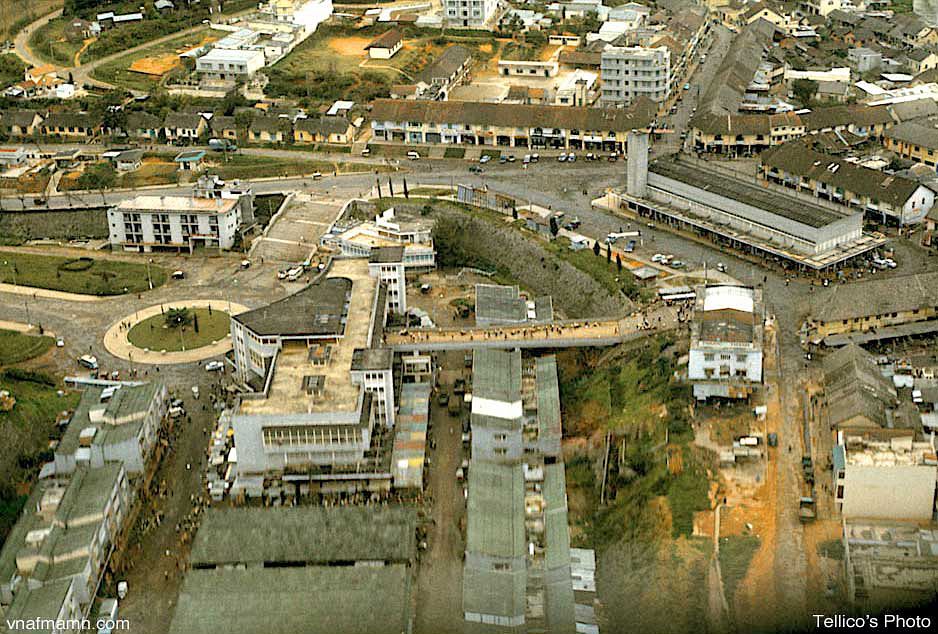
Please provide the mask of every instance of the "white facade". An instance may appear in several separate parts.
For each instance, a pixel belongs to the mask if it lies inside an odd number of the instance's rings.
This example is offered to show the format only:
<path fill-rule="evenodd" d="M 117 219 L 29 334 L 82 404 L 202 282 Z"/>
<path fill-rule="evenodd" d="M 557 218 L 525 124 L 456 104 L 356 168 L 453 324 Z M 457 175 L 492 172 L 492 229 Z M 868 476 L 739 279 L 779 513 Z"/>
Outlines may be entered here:
<path fill-rule="evenodd" d="M 711 396 L 742 398 L 748 396 L 750 388 L 762 382 L 763 349 L 761 291 L 748 287 L 724 285 L 698 288 L 694 320 L 691 325 L 691 345 L 689 353 L 688 378 L 694 385 L 695 396 L 701 400 Z"/>
<path fill-rule="evenodd" d="M 196 60 L 196 71 L 206 77 L 222 80 L 243 80 L 252 77 L 254 73 L 264 67 L 265 63 L 264 51 L 257 49 L 239 50 L 215 48 Z"/>
<path fill-rule="evenodd" d="M 205 194 L 186 197 L 145 195 L 126 200 L 108 210 L 109 240 L 112 247 L 119 247 L 129 251 L 150 252 L 154 249 L 192 249 L 197 246 L 231 249 L 234 245 L 237 233 L 243 222 L 253 221 L 253 193 L 249 191 L 240 192 L 220 190 L 213 190 Z"/>
<path fill-rule="evenodd" d="M 448 25 L 475 28 L 482 28 L 490 24 L 496 16 L 499 6 L 498 0 L 444 0 L 444 14 Z"/>
<path fill-rule="evenodd" d="M 405 266 L 403 261 L 397 262 L 369 262 L 369 273 L 387 285 L 387 310 L 400 314 L 407 314 Z"/>
<path fill-rule="evenodd" d="M 626 106 L 639 97 L 646 97 L 656 102 L 664 102 L 668 97 L 670 81 L 670 51 L 665 47 L 651 48 L 635 47 L 607 47 L 602 53 L 601 59 L 602 101 L 603 106 Z"/>

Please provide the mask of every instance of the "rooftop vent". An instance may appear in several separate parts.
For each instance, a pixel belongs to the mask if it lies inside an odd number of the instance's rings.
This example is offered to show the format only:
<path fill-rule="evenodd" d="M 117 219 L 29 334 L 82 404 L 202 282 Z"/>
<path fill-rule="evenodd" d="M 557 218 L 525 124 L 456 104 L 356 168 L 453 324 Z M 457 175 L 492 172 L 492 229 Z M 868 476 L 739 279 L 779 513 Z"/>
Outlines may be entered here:
<path fill-rule="evenodd" d="M 303 377 L 303 385 L 305 392 L 309 395 L 318 397 L 323 395 L 325 390 L 325 375 L 307 375 Z"/>

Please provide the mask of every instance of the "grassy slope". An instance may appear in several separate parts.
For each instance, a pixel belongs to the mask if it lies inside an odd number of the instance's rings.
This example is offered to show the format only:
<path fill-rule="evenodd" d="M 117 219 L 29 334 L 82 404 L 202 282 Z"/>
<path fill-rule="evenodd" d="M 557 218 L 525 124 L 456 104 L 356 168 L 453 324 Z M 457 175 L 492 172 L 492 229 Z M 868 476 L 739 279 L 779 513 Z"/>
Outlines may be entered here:
<path fill-rule="evenodd" d="M 47 449 L 49 436 L 54 429 L 56 416 L 62 411 L 74 409 L 80 397 L 76 391 L 60 397 L 57 393 L 57 388 L 34 382 L 11 379 L 0 372 L 0 389 L 10 391 L 16 400 L 15 408 L 9 412 L 0 412 L 0 436 L 5 440 L 0 445 L 0 538 L 4 537 L 14 522 L 26 498 L 16 494 L 15 485 L 30 476 L 39 453 Z M 24 464 L 29 465 L 29 469 L 24 469 Z"/>
<path fill-rule="evenodd" d="M 51 337 L 30 335 L 8 330 L 0 330 L 0 365 L 8 365 L 21 362 L 42 355 L 55 343 Z"/>

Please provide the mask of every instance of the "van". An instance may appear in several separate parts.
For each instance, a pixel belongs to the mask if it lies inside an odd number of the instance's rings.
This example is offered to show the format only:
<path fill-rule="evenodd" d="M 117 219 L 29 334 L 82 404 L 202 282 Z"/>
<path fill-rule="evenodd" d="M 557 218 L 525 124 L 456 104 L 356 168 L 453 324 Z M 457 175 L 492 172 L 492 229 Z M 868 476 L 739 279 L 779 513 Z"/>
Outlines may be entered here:
<path fill-rule="evenodd" d="M 184 271 L 180 270 L 175 270 L 171 275 L 172 279 L 176 280 L 180 280 L 185 278 L 185 274 Z"/>
<path fill-rule="evenodd" d="M 419 160 L 420 156 L 418 152 L 414 151 L 408 151 L 406 155 L 409 160 Z"/>
<path fill-rule="evenodd" d="M 365 157 L 370 156 L 371 152 L 371 151 L 369 147 L 365 147 L 361 152 L 361 156 Z"/>
<path fill-rule="evenodd" d="M 93 370 L 97 370 L 99 367 L 98 362 L 95 356 L 91 355 L 82 355 L 78 360 L 79 364 L 86 368 Z"/>
<path fill-rule="evenodd" d="M 175 406 L 168 409 L 168 414 L 171 418 L 176 419 L 184 415 L 185 411 L 182 407 Z"/>

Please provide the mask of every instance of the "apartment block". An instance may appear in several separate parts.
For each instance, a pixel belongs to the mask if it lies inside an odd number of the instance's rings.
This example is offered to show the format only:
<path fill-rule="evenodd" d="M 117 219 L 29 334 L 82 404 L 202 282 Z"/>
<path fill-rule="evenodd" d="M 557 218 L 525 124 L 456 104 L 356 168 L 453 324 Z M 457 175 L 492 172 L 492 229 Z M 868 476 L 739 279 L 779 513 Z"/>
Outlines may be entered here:
<path fill-rule="evenodd" d="M 640 97 L 645 97 L 656 103 L 664 102 L 669 94 L 671 63 L 669 49 L 663 46 L 656 48 L 608 46 L 602 51 L 600 76 L 602 81 L 601 102 L 603 106 L 627 106 Z"/>

